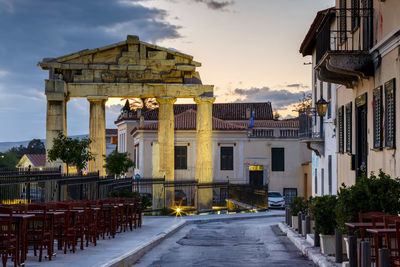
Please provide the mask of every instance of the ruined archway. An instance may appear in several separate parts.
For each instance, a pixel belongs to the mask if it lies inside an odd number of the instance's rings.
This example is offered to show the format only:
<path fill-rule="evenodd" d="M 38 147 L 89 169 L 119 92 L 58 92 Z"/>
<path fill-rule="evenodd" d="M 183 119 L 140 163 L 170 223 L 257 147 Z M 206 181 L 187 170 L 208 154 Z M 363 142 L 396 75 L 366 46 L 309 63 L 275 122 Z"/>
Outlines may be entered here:
<path fill-rule="evenodd" d="M 159 176 L 164 176 L 167 181 L 174 181 L 174 122 L 173 105 L 177 98 L 193 98 L 197 104 L 197 134 L 195 179 L 200 183 L 209 183 L 213 181 L 211 140 L 212 130 L 212 104 L 214 100 L 212 85 L 202 85 L 199 73 L 195 70 L 202 65 L 194 60 L 192 56 L 139 41 L 137 36 L 128 35 L 126 41 L 94 49 L 88 49 L 55 58 L 45 58 L 38 65 L 44 70 L 49 70 L 49 79 L 45 81 L 45 92 L 47 99 L 46 138 L 46 146 L 49 150 L 52 146 L 53 140 L 60 131 L 66 133 L 66 110 L 68 100 L 72 97 L 83 97 L 87 99 L 90 105 L 89 138 L 93 141 L 90 148 L 96 160 L 89 162 L 89 171 L 99 171 L 101 176 L 105 176 L 104 158 L 106 146 L 105 141 L 105 104 L 108 98 L 156 98 L 159 104 L 159 124 L 158 131 L 159 163 Z M 209 190 L 203 194 L 199 192 L 199 198 L 198 209 L 204 209 L 211 208 L 212 200 Z M 166 192 L 168 202 L 173 201 L 173 192 Z"/>

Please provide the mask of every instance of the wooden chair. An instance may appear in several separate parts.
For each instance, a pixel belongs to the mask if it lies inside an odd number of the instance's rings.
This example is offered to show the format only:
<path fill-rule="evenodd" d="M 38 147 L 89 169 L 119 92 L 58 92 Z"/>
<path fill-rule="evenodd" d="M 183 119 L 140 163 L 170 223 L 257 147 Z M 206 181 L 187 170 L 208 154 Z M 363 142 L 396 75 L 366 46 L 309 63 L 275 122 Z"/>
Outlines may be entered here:
<path fill-rule="evenodd" d="M 0 252 L 2 257 L 2 261 L 3 267 L 5 267 L 7 263 L 8 255 L 11 255 L 14 263 L 14 267 L 16 267 L 18 263 L 18 255 L 19 251 L 18 246 L 17 236 L 15 227 L 13 227 L 13 212 L 12 208 L 5 207 L 1 206 L 0 209 L 0 214 L 9 214 L 8 218 L 0 218 Z"/>
<path fill-rule="evenodd" d="M 74 226 L 74 217 L 73 219 L 74 214 L 71 211 L 70 205 L 67 203 L 58 202 L 60 203 L 56 203 L 56 209 L 64 212 L 64 214 L 62 228 L 60 235 L 62 242 L 64 245 L 64 254 L 66 254 L 67 248 L 73 247 L 72 248 L 72 252 L 75 253 L 75 249 L 77 241 L 77 232 L 75 227 Z"/>
<path fill-rule="evenodd" d="M 51 260 L 52 254 L 53 243 L 53 238 L 52 234 L 50 227 L 50 223 L 47 216 L 47 209 L 45 205 L 35 204 L 29 204 L 26 209 L 26 213 L 34 212 L 35 216 L 31 219 L 28 220 L 27 237 L 27 246 L 33 246 L 34 251 L 34 255 L 37 256 L 36 250 L 39 246 L 39 262 L 42 262 L 43 248 L 47 246 L 47 252 L 49 260 Z"/>

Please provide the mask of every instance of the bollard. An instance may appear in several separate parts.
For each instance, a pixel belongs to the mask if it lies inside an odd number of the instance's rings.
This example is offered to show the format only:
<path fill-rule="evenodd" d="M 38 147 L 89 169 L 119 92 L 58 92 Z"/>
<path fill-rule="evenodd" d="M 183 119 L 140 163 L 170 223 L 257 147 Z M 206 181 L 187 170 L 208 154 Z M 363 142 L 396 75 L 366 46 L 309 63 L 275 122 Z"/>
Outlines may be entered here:
<path fill-rule="evenodd" d="M 371 250 L 370 243 L 365 241 L 364 241 L 362 242 L 361 243 L 361 267 L 371 267 Z"/>
<path fill-rule="evenodd" d="M 335 257 L 336 263 L 342 263 L 343 259 L 343 255 L 342 240 L 342 235 L 340 231 L 336 228 L 335 229 Z"/>
<path fill-rule="evenodd" d="M 288 206 L 288 215 L 289 221 L 289 225 L 291 228 L 293 224 L 292 223 L 292 218 L 290 208 L 290 206 Z"/>
<path fill-rule="evenodd" d="M 310 216 L 308 215 L 306 216 L 305 217 L 305 235 L 310 234 L 311 232 Z"/>
<path fill-rule="evenodd" d="M 318 232 L 316 231 L 315 230 L 314 239 L 314 247 L 320 247 L 320 237 Z"/>
<path fill-rule="evenodd" d="M 302 214 L 300 211 L 298 214 L 298 232 L 301 236 L 302 232 Z"/>
<path fill-rule="evenodd" d="M 349 247 L 349 266 L 352 267 L 357 267 L 357 240 L 355 236 L 350 236 L 348 237 Z"/>
<path fill-rule="evenodd" d="M 306 215 L 304 214 L 302 214 L 302 236 L 304 236 L 305 238 L 306 234 L 306 230 L 305 219 Z"/>
<path fill-rule="evenodd" d="M 286 224 L 289 225 L 290 225 L 289 221 L 290 219 L 289 208 L 287 207 L 285 207 L 286 217 Z"/>
<path fill-rule="evenodd" d="M 379 249 L 379 266 L 382 267 L 388 267 L 390 266 L 389 251 L 387 248 L 381 248 L 383 249 Z"/>

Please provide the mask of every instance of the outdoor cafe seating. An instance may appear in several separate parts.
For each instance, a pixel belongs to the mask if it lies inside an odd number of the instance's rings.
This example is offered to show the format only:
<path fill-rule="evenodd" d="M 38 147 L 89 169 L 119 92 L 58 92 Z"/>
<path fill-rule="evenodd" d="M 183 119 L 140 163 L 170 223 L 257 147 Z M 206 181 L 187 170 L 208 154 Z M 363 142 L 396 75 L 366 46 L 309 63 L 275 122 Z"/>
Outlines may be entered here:
<path fill-rule="evenodd" d="M 140 198 L 109 198 L 105 199 L 72 201 L 41 203 L 5 205 L 0 205 L 0 251 L 3 267 L 12 261 L 14 266 L 23 265 L 30 250 L 39 262 L 45 259 L 54 260 L 55 248 L 66 254 L 70 252 L 75 253 L 78 249 L 83 250 L 91 244 L 96 246 L 100 239 L 114 238 L 116 234 L 141 227 L 142 214 Z"/>
<path fill-rule="evenodd" d="M 349 233 L 358 235 L 361 241 L 369 241 L 371 250 L 370 253 L 371 257 L 371 261 L 375 262 L 375 266 L 379 267 L 379 249 L 385 248 L 388 249 L 389 253 L 390 266 L 400 266 L 400 216 L 396 216 L 381 212 L 370 212 L 366 213 L 359 213 L 359 222 L 348 222 L 344 224 L 349 228 Z M 361 262 L 362 254 L 361 245 L 358 250 L 358 262 Z"/>

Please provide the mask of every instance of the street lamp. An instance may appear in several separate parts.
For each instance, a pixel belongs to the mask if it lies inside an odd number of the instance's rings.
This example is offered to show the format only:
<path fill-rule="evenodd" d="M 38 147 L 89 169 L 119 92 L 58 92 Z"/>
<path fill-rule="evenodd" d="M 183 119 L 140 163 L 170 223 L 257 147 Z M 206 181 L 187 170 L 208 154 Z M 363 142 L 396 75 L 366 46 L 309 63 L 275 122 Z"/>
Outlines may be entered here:
<path fill-rule="evenodd" d="M 324 117 L 326 114 L 328 106 L 329 103 L 321 97 L 316 103 L 317 112 L 320 117 Z"/>

